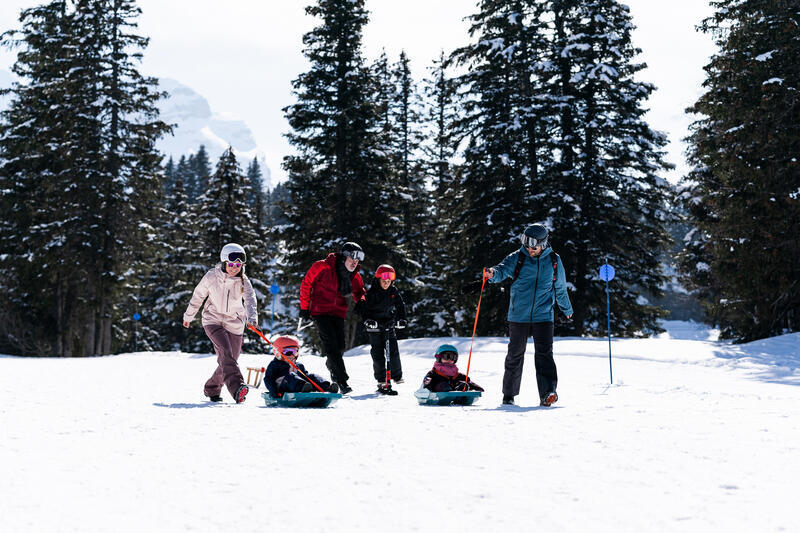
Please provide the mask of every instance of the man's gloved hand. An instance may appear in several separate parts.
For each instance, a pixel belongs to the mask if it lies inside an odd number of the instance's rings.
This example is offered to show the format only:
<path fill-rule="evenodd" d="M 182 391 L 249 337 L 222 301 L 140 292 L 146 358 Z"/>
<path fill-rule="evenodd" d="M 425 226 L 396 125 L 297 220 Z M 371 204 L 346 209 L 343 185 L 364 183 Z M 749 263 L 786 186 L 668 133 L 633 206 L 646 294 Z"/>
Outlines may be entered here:
<path fill-rule="evenodd" d="M 310 314 L 309 310 L 305 309 L 301 309 L 299 313 L 299 317 L 302 319 L 306 320 L 310 320 Z"/>
<path fill-rule="evenodd" d="M 469 282 L 462 285 L 460 289 L 462 295 L 475 294 L 479 293 L 482 285 L 482 280 L 474 280 L 476 281 Z"/>
<path fill-rule="evenodd" d="M 404 319 L 400 319 L 396 321 L 395 327 L 398 329 L 404 329 L 407 325 L 407 321 Z"/>
<path fill-rule="evenodd" d="M 364 321 L 364 323 L 365 328 L 369 331 L 377 331 L 378 329 L 378 324 L 376 320 L 370 319 L 368 319 Z"/>

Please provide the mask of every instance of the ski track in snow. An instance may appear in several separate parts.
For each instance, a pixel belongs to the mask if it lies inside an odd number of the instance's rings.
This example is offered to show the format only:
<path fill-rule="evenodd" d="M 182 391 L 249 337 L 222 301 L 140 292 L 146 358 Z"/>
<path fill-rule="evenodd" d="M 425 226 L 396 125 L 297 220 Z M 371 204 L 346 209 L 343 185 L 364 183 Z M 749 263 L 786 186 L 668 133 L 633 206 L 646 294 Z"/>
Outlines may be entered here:
<path fill-rule="evenodd" d="M 245 405 L 235 405 L 226 391 L 222 405 L 205 402 L 201 387 L 216 365 L 214 356 L 182 353 L 141 353 L 83 359 L 0 357 L 1 420 L 0 459 L 3 475 L 0 506 L 4 532 L 185 531 L 267 530 L 386 531 L 797 531 L 795 503 L 800 473 L 800 333 L 738 346 L 715 341 L 706 329 L 668 322 L 668 334 L 649 339 L 612 339 L 614 385 L 610 385 L 607 339 L 557 338 L 554 348 L 559 374 L 559 402 L 551 409 L 539 408 L 530 342 L 518 406 L 500 406 L 505 338 L 476 338 L 469 376 L 488 390 L 475 405 L 466 407 L 418 406 L 412 394 L 433 362 L 432 351 L 444 341 L 458 345 L 460 370 L 466 371 L 470 338 L 410 339 L 399 342 L 405 381 L 397 397 L 379 397 L 374 391 L 368 345 L 352 349 L 345 358 L 354 392 L 326 410 L 265 408 L 260 389 L 252 389 Z M 327 376 L 322 357 L 300 356 L 310 371 Z M 266 366 L 269 356 L 243 354 L 239 367 Z"/>

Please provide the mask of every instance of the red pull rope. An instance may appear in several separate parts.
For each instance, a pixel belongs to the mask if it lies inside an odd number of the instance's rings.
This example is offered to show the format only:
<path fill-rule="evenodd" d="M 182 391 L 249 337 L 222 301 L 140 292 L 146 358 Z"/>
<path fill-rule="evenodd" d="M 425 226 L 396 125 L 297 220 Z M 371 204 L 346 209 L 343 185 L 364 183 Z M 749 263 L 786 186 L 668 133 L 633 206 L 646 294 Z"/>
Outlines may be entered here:
<path fill-rule="evenodd" d="M 325 392 L 315 381 L 310 378 L 297 367 L 291 360 L 291 358 L 286 357 L 282 354 L 278 353 L 281 359 L 287 362 L 298 372 L 307 380 L 320 392 Z M 251 324 L 249 323 L 247 327 L 258 335 L 266 342 L 270 345 L 274 347 L 274 346 L 264 335 L 259 329 Z"/>
<path fill-rule="evenodd" d="M 471 362 L 471 358 L 478 319 L 481 303 L 483 290 L 487 279 L 486 274 L 486 269 L 484 268 L 482 272 L 482 282 L 480 294 L 475 317 L 470 348 L 468 362 L 467 370 L 465 376 L 465 383 L 463 391 L 467 391 L 469 373 Z"/>

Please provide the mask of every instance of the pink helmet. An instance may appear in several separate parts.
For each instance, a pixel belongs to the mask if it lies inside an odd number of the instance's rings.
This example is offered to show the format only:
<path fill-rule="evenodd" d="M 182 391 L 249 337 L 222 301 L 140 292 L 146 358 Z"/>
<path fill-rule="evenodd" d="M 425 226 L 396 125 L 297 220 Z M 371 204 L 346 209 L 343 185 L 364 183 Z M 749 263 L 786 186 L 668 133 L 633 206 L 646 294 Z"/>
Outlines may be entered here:
<path fill-rule="evenodd" d="M 275 358 L 281 358 L 281 355 L 290 355 L 296 357 L 299 352 L 300 342 L 298 338 L 292 335 L 280 335 L 272 341 L 273 346 L 276 352 Z"/>
<path fill-rule="evenodd" d="M 388 280 L 396 280 L 396 273 L 393 267 L 387 264 L 381 264 L 377 269 L 375 275 L 376 278 Z"/>

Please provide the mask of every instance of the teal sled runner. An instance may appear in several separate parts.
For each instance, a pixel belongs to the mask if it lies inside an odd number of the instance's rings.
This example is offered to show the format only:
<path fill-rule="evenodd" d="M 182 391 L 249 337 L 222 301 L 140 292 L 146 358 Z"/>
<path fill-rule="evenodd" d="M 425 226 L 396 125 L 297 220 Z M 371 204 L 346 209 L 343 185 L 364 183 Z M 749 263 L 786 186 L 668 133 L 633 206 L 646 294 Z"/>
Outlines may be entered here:
<path fill-rule="evenodd" d="M 437 405 L 441 406 L 448 405 L 472 405 L 481 395 L 481 391 L 460 391 L 438 392 L 433 392 L 425 388 L 417 389 L 414 394 L 420 405 Z"/>
<path fill-rule="evenodd" d="M 262 395 L 267 407 L 284 407 L 307 408 L 326 408 L 335 402 L 343 396 L 338 393 L 305 392 L 291 393 L 286 393 L 280 398 L 272 398 L 266 391 Z"/>

